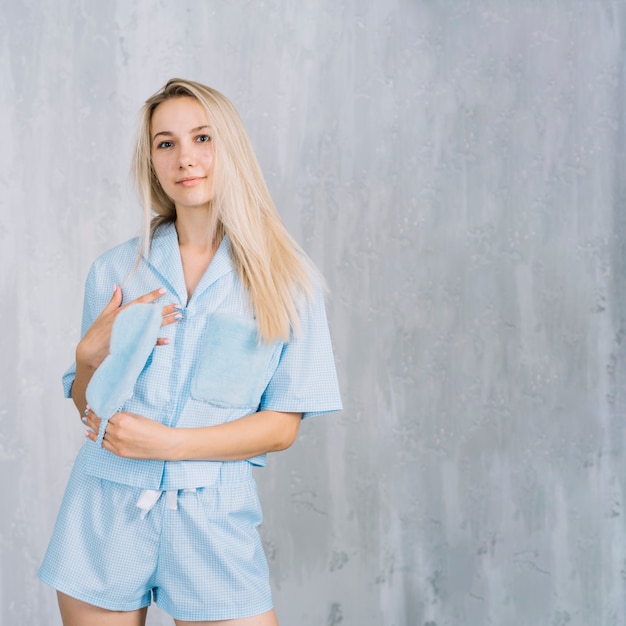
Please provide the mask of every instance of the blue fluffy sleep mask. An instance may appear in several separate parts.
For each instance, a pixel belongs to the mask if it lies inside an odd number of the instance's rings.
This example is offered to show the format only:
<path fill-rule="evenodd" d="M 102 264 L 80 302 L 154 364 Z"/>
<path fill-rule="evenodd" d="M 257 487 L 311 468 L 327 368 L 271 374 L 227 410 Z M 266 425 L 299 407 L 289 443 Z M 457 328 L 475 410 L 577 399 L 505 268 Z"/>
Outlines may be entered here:
<path fill-rule="evenodd" d="M 160 306 L 151 304 L 133 304 L 120 312 L 115 319 L 111 333 L 109 354 L 95 371 L 88 385 L 86 392 L 87 402 L 96 415 L 103 420 L 99 432 L 98 443 L 100 444 L 106 428 L 106 422 L 132 395 L 136 381 L 147 361 L 154 347 L 159 334 L 162 320 L 162 310 Z"/>

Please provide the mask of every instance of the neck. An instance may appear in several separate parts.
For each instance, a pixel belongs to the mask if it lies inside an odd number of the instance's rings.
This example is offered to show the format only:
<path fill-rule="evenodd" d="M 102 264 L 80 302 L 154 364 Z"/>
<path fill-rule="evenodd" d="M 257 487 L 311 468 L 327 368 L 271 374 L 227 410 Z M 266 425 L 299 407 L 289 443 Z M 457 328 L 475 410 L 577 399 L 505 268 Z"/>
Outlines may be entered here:
<path fill-rule="evenodd" d="M 179 245 L 182 246 L 200 249 L 213 249 L 215 243 L 216 233 L 216 224 L 212 211 L 206 211 L 183 209 L 184 210 L 177 209 L 177 216 L 175 222 Z"/>
<path fill-rule="evenodd" d="M 211 211 L 185 209 L 181 211 L 177 209 L 177 218 L 175 222 L 182 266 L 187 292 L 187 301 L 189 301 L 212 260 L 217 248 L 215 220 Z"/>

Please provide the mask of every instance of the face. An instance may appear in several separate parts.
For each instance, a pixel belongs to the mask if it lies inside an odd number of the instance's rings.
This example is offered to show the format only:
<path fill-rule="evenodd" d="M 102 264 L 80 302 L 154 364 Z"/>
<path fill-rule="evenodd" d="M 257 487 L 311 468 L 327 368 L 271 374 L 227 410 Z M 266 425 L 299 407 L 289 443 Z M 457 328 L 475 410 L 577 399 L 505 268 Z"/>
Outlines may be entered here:
<path fill-rule="evenodd" d="M 160 185 L 165 192 L 173 201 L 178 212 L 193 209 L 209 209 L 209 204 L 214 195 L 213 181 L 214 161 L 214 151 L 211 139 L 211 131 L 205 110 L 198 101 L 190 97 L 175 97 L 159 104 L 153 113 L 151 121 L 151 154 L 153 166 Z"/>

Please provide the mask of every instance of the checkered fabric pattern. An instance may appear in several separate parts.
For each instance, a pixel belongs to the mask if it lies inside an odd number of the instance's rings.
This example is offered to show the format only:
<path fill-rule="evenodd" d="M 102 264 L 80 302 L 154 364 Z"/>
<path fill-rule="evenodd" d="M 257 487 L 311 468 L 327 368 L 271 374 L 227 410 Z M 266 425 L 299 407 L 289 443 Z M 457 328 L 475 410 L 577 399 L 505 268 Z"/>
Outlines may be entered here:
<path fill-rule="evenodd" d="M 160 228 L 153 241 L 150 257 L 134 271 L 140 240 L 134 239 L 110 250 L 94 262 L 86 282 L 82 330 L 83 335 L 109 301 L 115 284 L 121 285 L 125 303 L 162 286 L 168 290 L 155 306 L 174 303 L 182 305 L 183 320 L 162 329 L 162 336 L 170 338 L 170 345 L 155 347 L 136 383 L 133 396 L 122 408 L 148 417 L 170 426 L 197 427 L 220 424 L 263 409 L 303 413 L 304 418 L 342 409 L 322 291 L 301 315 L 301 331 L 286 343 L 278 341 L 272 346 L 256 345 L 256 326 L 246 292 L 232 266 L 229 239 L 225 237 L 207 271 L 186 306 L 186 291 L 175 226 L 171 223 Z M 220 470 L 220 463 L 209 461 L 171 462 L 122 459 L 88 440 L 81 451 L 88 473 L 99 478 L 147 489 L 179 489 L 199 487 L 212 483 Z M 65 395 L 69 398 L 76 370 L 74 364 L 63 376 Z M 267 458 L 263 455 L 249 460 L 252 464 L 264 466 Z"/>
<path fill-rule="evenodd" d="M 258 615 L 272 608 L 267 566 L 257 528 L 262 516 L 251 465 L 265 465 L 265 455 L 239 462 L 195 461 L 171 462 L 122 459 L 88 440 L 79 452 L 39 575 L 44 582 L 75 598 L 113 611 L 133 610 L 149 605 L 152 599 L 175 618 L 184 621 L 210 621 Z M 82 329 L 84 334 L 111 298 L 114 284 L 121 285 L 125 303 L 162 286 L 168 293 L 153 306 L 175 303 L 182 305 L 183 320 L 160 329 L 171 344 L 154 348 L 135 384 L 133 395 L 121 408 L 175 427 L 214 426 L 263 409 L 302 413 L 306 417 L 341 409 L 341 405 L 322 292 L 301 315 L 301 332 L 287 343 L 259 344 L 256 337 L 256 324 L 245 291 L 232 267 L 229 239 L 225 238 L 188 303 L 175 226 L 160 227 L 153 242 L 150 258 L 134 269 L 140 243 L 136 238 L 107 252 L 93 263 L 86 284 Z M 73 365 L 63 377 L 65 395 L 69 397 L 76 370 Z"/>
<path fill-rule="evenodd" d="M 116 611 L 129 611 L 148 606 L 152 600 L 176 619 L 186 621 L 208 621 L 241 618 L 261 614 L 272 608 L 267 564 L 257 530 L 262 516 L 250 463 L 245 462 L 223 463 L 214 484 L 190 491 L 175 491 L 176 507 L 167 506 L 165 491 L 143 519 L 136 505 L 141 489 L 99 479 L 85 474 L 84 459 L 79 459 L 73 469 L 51 541 L 39 574 L 41 580 L 64 593 L 93 605 Z"/>

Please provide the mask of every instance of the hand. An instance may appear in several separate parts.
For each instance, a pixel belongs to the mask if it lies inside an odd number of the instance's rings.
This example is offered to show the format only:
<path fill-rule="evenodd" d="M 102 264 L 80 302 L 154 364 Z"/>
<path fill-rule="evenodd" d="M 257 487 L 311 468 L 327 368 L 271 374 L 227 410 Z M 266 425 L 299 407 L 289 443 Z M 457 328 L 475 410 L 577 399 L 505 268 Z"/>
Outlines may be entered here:
<path fill-rule="evenodd" d="M 99 366 L 109 353 L 110 340 L 112 327 L 115 320 L 120 311 L 127 307 L 137 303 L 151 303 L 162 297 L 166 292 L 164 288 L 157 289 L 142 296 L 122 306 L 122 292 L 120 287 L 116 285 L 111 299 L 100 315 L 95 320 L 79 343 L 76 350 L 76 361 L 84 364 L 93 371 Z M 162 327 L 180 320 L 176 304 L 171 304 L 163 307 L 162 312 L 163 318 Z M 168 340 L 164 338 L 157 338 L 156 346 L 168 344 Z"/>
<path fill-rule="evenodd" d="M 109 419 L 102 442 L 102 447 L 120 457 L 139 459 L 166 460 L 180 460 L 175 457 L 177 439 L 175 435 L 177 430 L 140 415 L 126 412 L 117 412 Z M 85 432 L 86 436 L 93 441 L 97 441 L 101 421 L 94 412 L 89 409 L 82 422 L 90 429 Z"/>

